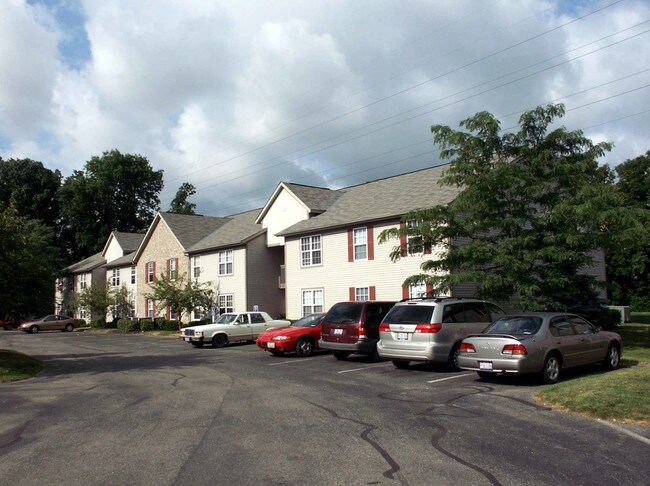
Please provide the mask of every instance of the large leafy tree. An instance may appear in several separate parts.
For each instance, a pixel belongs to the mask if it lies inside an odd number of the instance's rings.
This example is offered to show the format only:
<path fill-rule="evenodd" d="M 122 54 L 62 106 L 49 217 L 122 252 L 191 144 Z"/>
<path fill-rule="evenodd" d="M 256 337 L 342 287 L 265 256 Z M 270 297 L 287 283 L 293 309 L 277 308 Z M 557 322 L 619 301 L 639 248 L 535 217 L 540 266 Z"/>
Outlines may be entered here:
<path fill-rule="evenodd" d="M 171 203 L 169 211 L 173 213 L 184 214 L 195 214 L 196 204 L 188 202 L 188 198 L 196 193 L 195 187 L 190 183 L 184 182 L 179 188 L 174 198 Z"/>
<path fill-rule="evenodd" d="M 435 244 L 433 258 L 422 263 L 422 273 L 408 278 L 404 285 L 425 282 L 433 285 L 436 292 L 448 293 L 458 284 L 472 282 L 476 284 L 477 296 L 502 301 L 515 297 L 515 303 L 524 309 L 561 308 L 594 301 L 598 291 L 596 279 L 583 271 L 593 264 L 591 253 L 601 246 L 603 218 L 616 217 L 610 210 L 605 214 L 599 211 L 615 199 L 610 186 L 604 184 L 596 159 L 611 148 L 607 143 L 594 144 L 579 131 L 569 131 L 563 127 L 551 129 L 551 124 L 565 113 L 563 105 L 549 105 L 524 113 L 519 120 L 519 130 L 514 133 L 501 133 L 499 121 L 485 111 L 461 122 L 462 131 L 441 125 L 432 126 L 435 142 L 441 146 L 441 157 L 452 159 L 440 183 L 461 188 L 457 198 L 449 205 L 433 207 L 406 215 L 405 220 L 416 220 L 421 223 L 384 231 L 380 236 L 381 243 L 407 234 L 420 249 Z M 400 247 L 395 247 L 390 257 L 395 260 L 403 256 Z"/>
<path fill-rule="evenodd" d="M 11 159 L 4 161 L 0 156 L 0 208 L 14 207 L 18 215 L 31 219 L 39 220 L 51 228 L 56 228 L 59 220 L 59 209 L 57 193 L 61 185 L 61 173 L 46 168 L 42 163 L 29 159 Z"/>
<path fill-rule="evenodd" d="M 160 204 L 159 195 L 163 187 L 163 170 L 154 171 L 147 159 L 141 155 L 123 154 L 116 149 L 105 153 L 100 157 L 94 156 L 87 162 L 84 171 L 76 171 L 65 180 L 59 192 L 61 207 L 61 213 L 66 228 L 73 236 L 75 244 L 74 253 L 77 258 L 86 257 L 100 250 L 111 231 L 138 232 L 146 229 Z"/>
<path fill-rule="evenodd" d="M 61 264 L 58 255 L 58 250 L 54 244 L 54 231 L 41 222 L 20 216 L 14 208 L 11 207 L 0 211 L 0 262 L 0 318 L 15 318 L 34 317 L 51 313 L 54 306 L 54 288 L 55 274 Z"/>

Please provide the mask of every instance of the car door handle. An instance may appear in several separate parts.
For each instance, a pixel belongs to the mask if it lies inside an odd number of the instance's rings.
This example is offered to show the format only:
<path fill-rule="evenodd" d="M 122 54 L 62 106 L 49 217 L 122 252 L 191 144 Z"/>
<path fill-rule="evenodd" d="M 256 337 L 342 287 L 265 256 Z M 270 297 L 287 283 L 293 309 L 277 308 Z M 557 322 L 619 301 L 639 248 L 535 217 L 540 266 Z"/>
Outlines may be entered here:
<path fill-rule="evenodd" d="M 559 345 L 561 344 L 561 341 L 556 341 L 556 344 Z"/>

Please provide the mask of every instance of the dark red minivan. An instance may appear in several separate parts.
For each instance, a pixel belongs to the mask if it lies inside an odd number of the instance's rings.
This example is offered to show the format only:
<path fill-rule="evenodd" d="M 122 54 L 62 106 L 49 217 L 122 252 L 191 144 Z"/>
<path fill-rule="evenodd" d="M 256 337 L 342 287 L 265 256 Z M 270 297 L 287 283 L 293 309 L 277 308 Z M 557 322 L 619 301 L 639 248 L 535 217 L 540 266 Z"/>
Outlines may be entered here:
<path fill-rule="evenodd" d="M 331 307 L 323 320 L 322 327 L 322 336 L 318 343 L 320 348 L 331 350 L 337 359 L 343 360 L 353 353 L 363 354 L 378 358 L 376 346 L 379 339 L 379 326 L 387 312 L 396 304 L 392 301 L 366 301 L 364 302 L 344 302 L 338 303 Z"/>

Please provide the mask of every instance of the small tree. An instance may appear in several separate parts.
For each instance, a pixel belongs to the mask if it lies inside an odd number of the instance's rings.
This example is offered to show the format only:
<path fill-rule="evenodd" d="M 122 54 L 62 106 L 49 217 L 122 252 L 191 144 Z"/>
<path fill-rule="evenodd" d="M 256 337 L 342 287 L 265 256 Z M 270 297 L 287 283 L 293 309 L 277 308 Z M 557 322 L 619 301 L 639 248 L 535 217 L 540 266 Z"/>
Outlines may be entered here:
<path fill-rule="evenodd" d="M 111 310 L 114 317 L 121 319 L 125 319 L 130 317 L 133 311 L 132 298 L 132 294 L 124 284 L 117 289 L 111 292 L 111 297 L 112 301 Z"/>
<path fill-rule="evenodd" d="M 99 320 L 105 324 L 107 311 L 114 303 L 113 296 L 109 288 L 108 282 L 104 281 L 100 281 L 92 284 L 74 296 L 69 304 L 69 308 L 74 311 L 80 308 L 90 311 L 91 319 L 95 319 Z"/>

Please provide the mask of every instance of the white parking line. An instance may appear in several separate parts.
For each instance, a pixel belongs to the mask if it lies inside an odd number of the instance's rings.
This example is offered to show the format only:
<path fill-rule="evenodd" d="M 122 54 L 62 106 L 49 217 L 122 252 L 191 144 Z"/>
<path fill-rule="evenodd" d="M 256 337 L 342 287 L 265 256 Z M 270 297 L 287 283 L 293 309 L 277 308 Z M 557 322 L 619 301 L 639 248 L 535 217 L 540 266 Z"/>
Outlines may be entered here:
<path fill-rule="evenodd" d="M 325 356 L 317 356 L 309 358 L 299 358 L 268 364 L 268 366 L 274 366 L 286 364 L 290 364 L 303 362 L 317 359 L 321 359 L 325 357 L 327 357 L 327 355 Z"/>
<path fill-rule="evenodd" d="M 346 370 L 341 371 L 337 372 L 339 374 L 352 372 L 361 371 L 369 369 L 371 369 L 382 366 L 393 366 L 392 363 L 387 363 L 389 364 L 370 366 L 361 368 Z"/>
<path fill-rule="evenodd" d="M 457 375 L 449 377 L 437 379 L 435 380 L 427 381 L 427 383 L 433 383 L 440 382 L 444 381 L 458 378 L 471 375 L 473 373 L 465 373 L 463 374 Z"/>

